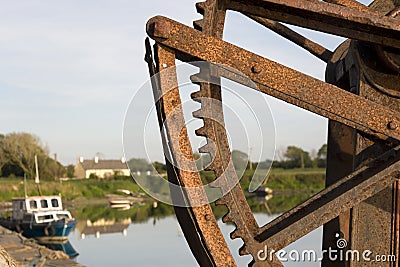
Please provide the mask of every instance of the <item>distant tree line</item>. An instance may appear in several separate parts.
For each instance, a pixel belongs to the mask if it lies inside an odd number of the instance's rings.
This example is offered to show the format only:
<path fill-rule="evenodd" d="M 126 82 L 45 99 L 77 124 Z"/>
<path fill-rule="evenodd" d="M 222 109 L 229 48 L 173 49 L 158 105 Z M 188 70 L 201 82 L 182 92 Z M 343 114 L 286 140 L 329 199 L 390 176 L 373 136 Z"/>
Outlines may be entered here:
<path fill-rule="evenodd" d="M 259 162 L 251 162 L 248 155 L 242 151 L 234 150 L 231 153 L 232 161 L 236 170 L 240 170 L 260 168 L 262 169 L 275 168 L 291 169 L 298 168 L 326 168 L 327 147 L 326 143 L 319 148 L 320 149 L 311 156 L 309 152 L 305 151 L 301 148 L 294 146 L 288 146 L 282 155 L 279 155 L 280 159 L 274 160 L 267 159 Z M 211 161 L 209 154 L 204 154 L 194 153 L 194 157 L 197 167 L 199 170 L 203 169 L 203 166 L 207 166 Z M 131 159 L 128 164 L 131 168 L 141 170 L 148 170 L 152 166 L 143 159 Z M 152 165 L 155 170 L 160 173 L 166 173 L 166 168 L 165 164 L 158 162 L 154 162 Z"/>
<path fill-rule="evenodd" d="M 36 154 L 38 160 L 40 179 L 56 179 L 62 177 L 74 177 L 74 165 L 69 165 L 65 167 L 57 161 L 49 156 L 49 149 L 42 142 L 39 137 L 29 133 L 18 133 L 0 134 L 0 177 L 22 177 L 25 175 L 29 178 L 35 177 L 35 163 L 34 159 Z M 237 170 L 255 169 L 257 167 L 263 169 L 267 169 L 272 165 L 273 168 L 281 168 L 285 169 L 300 168 L 326 168 L 327 145 L 323 144 L 319 150 L 312 155 L 301 148 L 294 146 L 288 146 L 285 151 L 278 156 L 279 160 L 266 160 L 258 162 L 250 162 L 248 154 L 234 149 L 231 154 L 233 163 Z M 146 159 L 134 158 L 127 162 L 130 169 L 135 172 L 144 172 L 156 170 L 159 173 L 166 173 L 166 164 L 158 162 L 149 163 Z M 200 170 L 211 162 L 210 156 L 206 154 L 201 154 L 195 153 L 194 156 L 198 169 Z"/>
<path fill-rule="evenodd" d="M 10 177 L 15 176 L 22 177 L 25 175 L 29 178 L 35 177 L 35 155 L 37 156 L 39 173 L 40 179 L 52 179 L 61 177 L 65 175 L 66 169 L 58 162 L 50 157 L 48 148 L 42 144 L 40 138 L 32 134 L 23 132 L 19 133 L 0 134 L 0 177 Z"/>
<path fill-rule="evenodd" d="M 272 167 L 275 168 L 291 169 L 294 168 L 326 168 L 327 146 L 325 143 L 318 151 L 316 155 L 313 157 L 310 156 L 310 153 L 298 147 L 294 146 L 288 146 L 284 154 L 283 159 L 274 161 Z"/>

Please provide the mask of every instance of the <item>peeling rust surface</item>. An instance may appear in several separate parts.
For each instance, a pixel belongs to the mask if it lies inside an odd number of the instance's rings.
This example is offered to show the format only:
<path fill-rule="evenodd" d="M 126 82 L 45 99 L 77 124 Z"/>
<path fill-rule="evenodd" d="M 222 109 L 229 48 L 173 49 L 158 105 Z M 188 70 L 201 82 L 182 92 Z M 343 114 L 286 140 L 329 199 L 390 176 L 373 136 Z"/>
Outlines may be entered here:
<path fill-rule="evenodd" d="M 257 22 L 282 36 L 305 49 L 317 57 L 327 63 L 331 58 L 333 53 L 329 50 L 322 46 L 308 39 L 280 23 L 272 20 L 252 15 L 247 15 L 252 19 Z"/>
<path fill-rule="evenodd" d="M 150 19 L 149 25 L 155 22 L 165 20 L 171 22 L 171 37 L 165 40 L 155 39 L 159 42 L 178 51 L 177 58 L 184 60 L 189 54 L 195 59 L 199 59 L 224 65 L 234 68 L 251 78 L 260 87 L 255 89 L 310 111 L 345 124 L 372 135 L 376 135 L 380 138 L 392 138 L 400 141 L 400 129 L 390 130 L 387 126 L 389 122 L 400 123 L 400 115 L 389 108 L 368 100 L 316 79 L 255 54 L 219 39 L 207 35 L 172 20 L 160 16 Z M 256 74 L 251 71 L 254 61 L 260 66 L 261 72 Z M 227 73 L 225 78 L 231 78 Z M 359 112 L 360 108 L 363 112 Z"/>
<path fill-rule="evenodd" d="M 176 177 L 176 182 L 185 187 L 188 191 L 182 193 L 182 197 L 192 204 L 190 211 L 186 211 L 185 208 L 177 208 L 176 212 L 179 220 L 183 221 L 192 219 L 191 225 L 186 225 L 181 224 L 186 237 L 195 241 L 189 244 L 197 259 L 201 265 L 214 266 L 236 266 L 220 231 L 210 206 L 208 205 L 198 206 L 198 201 L 203 201 L 208 198 L 202 188 L 202 183 L 193 159 L 191 147 L 184 122 L 176 74 L 174 69 L 166 71 L 162 71 L 167 68 L 174 67 L 175 63 L 175 57 L 174 52 L 167 48 L 158 45 L 157 50 L 158 70 L 160 74 L 159 88 L 152 88 L 161 92 L 154 95 L 161 95 L 162 108 L 157 110 L 165 120 L 162 123 L 166 124 L 167 132 L 167 140 L 163 140 L 170 149 L 165 153 L 171 153 L 174 166 L 166 159 L 169 168 L 168 177 Z M 181 169 L 174 167 L 179 165 Z M 180 214 L 185 217 L 180 218 Z M 184 159 L 190 159 L 190 162 Z M 179 151 L 181 153 L 173 153 Z"/>
<path fill-rule="evenodd" d="M 201 68 L 198 74 L 191 77 L 193 83 L 198 84 L 200 88 L 199 91 L 192 93 L 192 98 L 201 104 L 201 108 L 193 113 L 193 116 L 203 120 L 204 126 L 196 130 L 196 135 L 206 137 L 207 144 L 199 149 L 199 152 L 211 154 L 210 155 L 213 160 L 206 170 L 214 172 L 217 178 L 222 178 L 223 183 L 215 184 L 215 187 L 219 187 L 224 192 L 228 190 L 227 187 L 234 183 L 233 188 L 216 202 L 217 205 L 223 205 L 227 207 L 228 211 L 221 220 L 225 223 L 232 223 L 236 226 L 234 230 L 230 235 L 231 239 L 241 238 L 244 243 L 243 247 L 238 251 L 240 255 L 252 254 L 253 260 L 249 265 L 263 266 L 280 265 L 279 261 L 275 259 L 273 263 L 266 261 L 260 261 L 257 256 L 258 251 L 263 249 L 259 243 L 253 239 L 259 228 L 247 202 L 235 171 L 232 160 L 228 140 L 224 126 L 223 109 L 222 104 L 220 83 L 212 84 L 204 81 L 203 76 L 210 77 L 214 74 L 212 68 Z M 225 17 L 225 7 L 220 1 L 214 0 L 208 0 L 208 1 L 196 4 L 198 11 L 203 15 L 203 19 L 194 22 L 194 27 L 204 33 L 220 39 L 222 36 Z M 258 73 L 262 71 L 261 66 L 255 65 L 251 68 L 253 73 Z M 210 141 L 216 143 L 215 147 L 209 146 Z"/>
<path fill-rule="evenodd" d="M 257 237 L 260 242 L 265 242 L 270 247 L 276 250 L 282 249 L 289 244 L 346 211 L 361 202 L 390 186 L 400 178 L 400 147 L 397 147 L 378 158 L 370 164 L 341 179 L 334 184 L 328 187 L 302 204 L 280 216 L 276 219 L 261 228 Z"/>
<path fill-rule="evenodd" d="M 361 11 L 353 8 L 318 1 L 300 0 L 295 1 L 287 0 L 236 0 L 234 1 L 229 1 L 229 8 L 233 10 L 282 22 L 319 31 L 368 42 L 389 47 L 400 48 L 400 25 L 397 19 L 383 16 L 374 12 Z"/>
<path fill-rule="evenodd" d="M 379 252 L 391 252 L 399 256 L 399 224 L 400 132 L 399 100 L 400 96 L 400 30 L 399 9 L 395 0 L 377 0 L 367 7 L 354 0 L 247 0 L 208 0 L 196 4 L 196 9 L 204 18 L 193 22 L 194 29 L 169 19 L 158 16 L 149 20 L 146 28 L 147 32 L 157 43 L 157 71 L 173 66 L 176 58 L 185 62 L 201 60 L 226 65 L 226 69 L 212 69 L 201 67 L 199 73 L 191 77 L 192 82 L 200 86 L 200 90 L 191 94 L 192 99 L 202 104 L 200 110 L 194 112 L 193 116 L 203 120 L 204 126 L 196 130 L 196 135 L 206 137 L 207 144 L 199 149 L 200 153 L 209 153 L 214 160 L 206 169 L 223 178 L 213 185 L 224 191 L 232 181 L 238 180 L 232 161 L 224 124 L 221 87 L 204 81 L 204 77 L 227 78 L 330 119 L 330 135 L 328 144 L 329 166 L 326 189 L 264 226 L 258 226 L 247 203 L 239 183 L 217 201 L 216 205 L 225 205 L 229 211 L 221 220 L 235 224 L 235 230 L 230 234 L 230 239 L 241 238 L 245 244 L 239 251 L 240 255 L 251 254 L 253 259 L 249 266 L 282 266 L 276 257 L 272 262 L 259 260 L 256 253 L 267 245 L 269 249 L 279 250 L 325 223 L 324 234 L 330 235 L 338 230 L 356 249 L 365 248 L 372 243 Z M 152 81 L 155 98 L 162 94 L 161 100 L 156 103 L 159 121 L 166 125 L 166 133 L 162 132 L 164 152 L 169 155 L 174 164 L 167 163 L 169 180 L 184 187 L 178 197 L 195 205 L 206 199 L 205 192 L 199 189 L 202 183 L 193 160 L 192 150 L 187 133 L 180 102 L 175 72 L 160 75 L 161 79 Z M 332 84 L 325 83 L 231 44 L 222 40 L 226 9 L 238 11 L 300 46 L 327 63 L 327 81 Z M 178 220 L 193 253 L 201 266 L 236 266 L 216 221 L 209 204 L 190 208 L 175 208 Z M 334 53 L 285 26 L 281 22 L 351 38 L 342 44 Z M 323 266 L 347 266 L 348 263 L 323 261 Z M 340 168 L 342 162 L 346 166 L 338 174 L 332 171 L 333 166 Z M 328 236 L 324 236 L 324 247 L 335 241 Z M 370 244 L 365 232 L 379 238 Z M 155 68 L 147 56 L 151 76 Z M 364 266 L 362 262 L 350 266 Z M 249 78 L 257 85 L 249 84 Z M 368 205 L 373 205 L 373 209 L 368 210 Z M 229 68 L 239 70 L 232 73 Z M 169 92 L 165 88 L 175 88 Z"/>

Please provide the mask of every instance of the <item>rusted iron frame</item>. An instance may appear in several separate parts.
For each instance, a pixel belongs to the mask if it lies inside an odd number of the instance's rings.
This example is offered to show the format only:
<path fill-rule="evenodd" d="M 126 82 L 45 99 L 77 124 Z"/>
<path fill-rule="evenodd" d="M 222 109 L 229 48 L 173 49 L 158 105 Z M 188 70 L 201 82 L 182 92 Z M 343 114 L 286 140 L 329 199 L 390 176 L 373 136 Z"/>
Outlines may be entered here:
<path fill-rule="evenodd" d="M 221 188 L 226 193 L 215 202 L 216 205 L 222 205 L 226 206 L 228 211 L 222 218 L 223 223 L 233 223 L 236 227 L 230 234 L 231 239 L 241 238 L 245 244 L 239 249 L 239 255 L 251 254 L 253 258 L 253 262 L 257 262 L 258 266 L 269 266 L 269 262 L 261 261 L 257 258 L 257 252 L 262 249 L 254 239 L 259 227 L 248 205 L 242 205 L 247 202 L 241 187 L 231 159 L 231 154 L 224 124 L 220 79 L 217 78 L 214 83 L 210 83 L 208 79 L 203 77 L 214 78 L 213 69 L 217 69 L 213 65 L 199 64 L 200 72 L 191 76 L 192 82 L 200 86 L 200 90 L 192 93 L 191 98 L 201 104 L 200 109 L 193 112 L 193 116 L 203 120 L 203 126 L 195 131 L 196 135 L 206 137 L 207 144 L 199 148 L 199 152 L 211 154 L 212 164 L 205 166 L 205 170 L 214 172 L 218 182 L 215 180 L 213 186 Z M 197 3 L 196 8 L 199 13 L 203 15 L 202 19 L 193 22 L 194 28 L 201 31 L 206 34 L 222 39 L 226 12 L 223 1 L 215 0 L 208 0 L 205 2 Z M 215 146 L 209 144 L 214 142 Z"/>
<path fill-rule="evenodd" d="M 339 5 L 347 7 L 356 9 L 360 11 L 369 12 L 371 11 L 368 7 L 362 4 L 361 3 L 354 0 L 322 0 L 329 3 L 330 3 Z"/>
<path fill-rule="evenodd" d="M 147 63 L 150 76 L 154 100 L 157 113 L 159 128 L 161 135 L 162 143 L 167 169 L 168 181 L 176 185 L 182 185 L 178 177 L 178 172 L 170 161 L 173 158 L 172 153 L 168 145 L 166 134 L 163 134 L 163 125 L 166 119 L 163 110 L 162 94 L 160 86 L 160 82 L 157 69 L 154 62 L 151 46 L 148 38 L 146 38 L 145 43 L 146 52 L 145 56 L 145 60 Z M 203 241 L 198 234 L 199 229 L 198 228 L 197 223 L 194 218 L 195 217 L 191 208 L 187 207 L 178 207 L 174 206 L 174 208 L 178 221 L 182 226 L 184 235 L 187 240 L 189 246 L 192 250 L 194 256 L 200 265 L 206 265 L 213 266 L 213 261 L 209 255 L 209 251 L 204 246 Z M 187 197 L 183 191 L 179 192 L 175 191 L 171 194 L 172 202 L 187 202 Z"/>
<path fill-rule="evenodd" d="M 260 17 L 259 16 L 247 15 L 250 18 L 262 25 L 268 28 L 276 33 L 298 45 L 312 54 L 325 62 L 329 62 L 333 54 L 333 52 L 322 46 L 312 41 L 296 32 L 292 30 L 288 27 L 276 21 Z"/>
<path fill-rule="evenodd" d="M 256 90 L 270 95 L 320 115 L 340 122 L 363 132 L 374 135 L 382 139 L 400 140 L 400 127 L 390 127 L 390 125 L 400 125 L 400 118 L 399 114 L 388 108 L 343 90 L 333 85 L 328 84 L 265 58 L 219 39 L 205 34 L 179 23 L 164 17 L 159 16 L 153 18 L 148 21 L 147 29 L 149 36 L 166 46 L 176 51 L 177 58 L 183 61 L 202 60 L 227 66 L 236 69 L 248 77 L 244 78 L 227 70 L 219 69 L 219 75 L 248 86 L 244 81 L 249 78 L 259 86 Z M 156 25 L 163 25 L 163 30 L 154 34 L 153 28 L 161 28 Z"/>
<path fill-rule="evenodd" d="M 302 27 L 363 41 L 369 42 L 389 47 L 400 48 L 400 29 L 399 20 L 388 17 L 382 16 L 374 12 L 361 11 L 353 8 L 319 1 L 299 0 L 294 1 L 290 0 L 232 0 L 227 3 L 228 9 L 240 12 L 244 14 L 252 15 L 270 19 Z"/>
<path fill-rule="evenodd" d="M 282 249 L 289 244 L 339 215 L 391 185 L 400 178 L 400 145 L 379 157 L 365 166 L 329 186 L 322 191 L 298 206 L 280 216 L 273 221 L 260 228 L 259 233 L 256 238 L 259 242 L 264 242 L 270 247 L 276 250 Z"/>
<path fill-rule="evenodd" d="M 214 215 L 209 205 L 198 206 L 196 203 L 207 198 L 204 190 L 201 190 L 202 183 L 198 173 L 193 171 L 188 171 L 189 168 L 194 170 L 195 166 L 186 166 L 185 170 L 178 169 L 176 166 L 182 166 L 175 154 L 176 151 L 183 151 L 185 157 L 189 158 L 192 156 L 191 151 L 191 146 L 187 135 L 186 128 L 180 128 L 184 120 L 181 110 L 179 92 L 175 70 L 171 71 L 171 69 L 163 72 L 163 70 L 170 67 L 174 67 L 175 63 L 175 55 L 173 51 L 166 47 L 156 45 L 156 54 L 157 70 L 159 77 L 153 79 L 152 84 L 163 144 L 164 152 L 166 155 L 166 161 L 168 168 L 168 179 L 175 184 L 182 186 L 182 191 L 177 193 L 176 188 L 171 192 L 172 199 L 177 198 L 182 199 L 192 205 L 192 207 L 176 207 L 175 211 L 189 245 L 196 259 L 200 265 L 205 266 L 236 266 L 220 231 Z M 146 58 L 148 62 L 150 74 L 152 74 L 154 68 L 149 53 Z M 174 112 L 174 122 L 182 122 L 180 123 L 171 123 L 171 119 L 167 118 Z M 165 133 L 161 130 L 164 125 L 168 129 Z M 175 136 L 180 136 L 179 141 Z M 191 188 L 197 188 L 194 190 L 188 190 Z M 174 161 L 174 166 L 170 161 Z"/>

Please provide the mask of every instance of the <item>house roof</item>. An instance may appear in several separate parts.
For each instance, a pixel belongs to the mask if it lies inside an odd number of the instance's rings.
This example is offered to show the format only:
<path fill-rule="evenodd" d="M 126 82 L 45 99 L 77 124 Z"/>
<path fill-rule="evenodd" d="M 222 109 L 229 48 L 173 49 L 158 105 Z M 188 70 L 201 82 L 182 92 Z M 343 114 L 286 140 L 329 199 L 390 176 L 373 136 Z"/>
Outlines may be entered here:
<path fill-rule="evenodd" d="M 120 160 L 101 160 L 99 159 L 96 164 L 95 160 L 83 160 L 83 162 L 79 162 L 85 170 L 87 170 L 91 169 L 91 170 L 95 169 L 99 170 L 100 169 L 110 169 L 115 170 L 128 169 L 127 165 Z"/>

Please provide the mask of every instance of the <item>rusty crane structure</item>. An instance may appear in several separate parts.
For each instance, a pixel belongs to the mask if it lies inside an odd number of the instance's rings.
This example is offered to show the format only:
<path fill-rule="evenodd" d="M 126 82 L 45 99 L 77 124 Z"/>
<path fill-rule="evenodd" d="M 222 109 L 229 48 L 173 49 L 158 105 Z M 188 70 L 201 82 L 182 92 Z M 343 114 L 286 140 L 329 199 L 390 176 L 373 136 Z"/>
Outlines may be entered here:
<path fill-rule="evenodd" d="M 205 145 L 199 152 L 211 154 L 213 159 L 207 170 L 213 171 L 220 181 L 214 185 L 224 191 L 230 183 L 238 179 L 232 164 L 230 150 L 222 116 L 222 104 L 215 104 L 212 100 L 222 101 L 221 87 L 205 78 L 218 79 L 223 77 L 253 88 L 263 94 L 267 94 L 322 116 L 329 119 L 326 188 L 295 208 L 284 213 L 266 225 L 258 225 L 247 203 L 241 185 L 236 182 L 216 201 L 216 205 L 225 205 L 228 210 L 222 221 L 235 224 L 235 230 L 230 234 L 231 239 L 240 238 L 245 243 L 238 253 L 252 256 L 251 266 L 283 266 L 276 257 L 261 261 L 256 253 L 266 245 L 274 251 L 278 251 L 323 224 L 323 248 L 336 247 L 338 238 L 343 238 L 350 243 L 345 249 L 370 250 L 377 254 L 392 254 L 399 258 L 399 234 L 400 224 L 399 211 L 400 145 L 400 21 L 398 17 L 400 3 L 396 0 L 376 0 L 366 6 L 354 0 L 208 0 L 196 4 L 197 11 L 204 17 L 190 27 L 168 18 L 159 16 L 151 18 L 147 24 L 147 33 L 155 42 L 154 47 L 146 40 L 146 58 L 151 76 L 159 74 L 152 82 L 158 116 L 167 163 L 169 181 L 180 186 L 181 190 L 174 195 L 175 201 L 185 201 L 188 205 L 175 208 L 176 214 L 187 241 L 200 266 L 237 266 L 220 231 L 205 192 L 201 190 L 202 181 L 193 162 L 192 148 L 188 136 L 182 111 L 176 72 L 162 72 L 167 68 L 174 67 L 176 59 L 185 62 L 199 61 L 210 62 L 228 67 L 219 69 L 199 67 L 199 73 L 191 77 L 192 82 L 199 85 L 199 90 L 191 95 L 194 101 L 200 102 L 202 108 L 193 115 L 204 120 L 204 126 L 196 131 L 197 135 L 206 137 L 213 146 Z M 326 63 L 326 82 L 318 80 L 227 42 L 223 40 L 225 15 L 228 10 L 239 12 L 302 47 Z M 349 38 L 333 51 L 329 50 L 297 33 L 281 23 L 289 24 Z M 332 261 L 324 259 L 321 266 L 378 266 L 373 263 L 361 261 Z M 398 266 L 397 262 L 380 262 L 379 266 Z M 226 71 L 229 66 L 239 72 Z M 250 79 L 253 84 L 249 85 L 245 79 Z"/>

